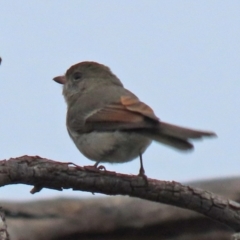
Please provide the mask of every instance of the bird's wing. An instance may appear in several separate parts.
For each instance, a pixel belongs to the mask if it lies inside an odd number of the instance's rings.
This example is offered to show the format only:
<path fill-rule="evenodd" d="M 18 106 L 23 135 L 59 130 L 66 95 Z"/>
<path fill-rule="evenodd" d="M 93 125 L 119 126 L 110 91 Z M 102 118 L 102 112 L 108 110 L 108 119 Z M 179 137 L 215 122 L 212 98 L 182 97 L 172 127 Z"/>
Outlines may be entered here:
<path fill-rule="evenodd" d="M 85 126 L 88 131 L 97 130 L 95 131 L 123 130 L 145 128 L 152 128 L 159 124 L 159 120 L 151 108 L 137 98 L 133 96 L 122 96 L 119 100 L 114 103 L 105 106 L 97 110 L 91 112 L 86 116 L 85 121 Z"/>
<path fill-rule="evenodd" d="M 134 130 L 135 133 L 138 133 L 158 142 L 162 143 L 180 150 L 188 150 L 193 148 L 193 145 L 187 140 L 201 138 L 207 136 L 215 136 L 215 134 L 211 132 L 201 131 L 182 127 L 162 122 L 159 121 L 159 120 L 151 108 L 134 96 L 121 96 L 119 100 L 98 109 L 90 112 L 85 118 L 84 122 L 79 129 L 78 121 L 74 123 L 76 124 L 71 124 L 71 129 L 79 133 L 85 133 L 93 131 L 111 131 L 120 130 L 125 131 Z"/>

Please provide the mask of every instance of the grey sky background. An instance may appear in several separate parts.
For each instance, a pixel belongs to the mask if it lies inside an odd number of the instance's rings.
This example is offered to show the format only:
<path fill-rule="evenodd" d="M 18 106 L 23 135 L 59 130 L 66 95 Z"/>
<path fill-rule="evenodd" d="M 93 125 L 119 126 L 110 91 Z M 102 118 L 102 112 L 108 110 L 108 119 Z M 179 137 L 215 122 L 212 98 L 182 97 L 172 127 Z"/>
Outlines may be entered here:
<path fill-rule="evenodd" d="M 108 65 L 128 89 L 135 93 L 140 99 L 152 107 L 161 120 L 176 124 L 199 129 L 216 131 L 218 138 L 196 142 L 194 152 L 185 154 L 154 143 L 143 156 L 145 169 L 148 177 L 164 180 L 173 180 L 183 182 L 224 177 L 239 176 L 240 148 L 239 144 L 240 126 L 240 29 L 240 1 L 203 1 L 178 1 L 142 0 L 62 1 L 53 0 L 29 1 L 31 0 L 19 1 L 1 1 L 0 14 L 0 56 L 4 59 L 0 68 L 0 103 L 1 117 L 0 132 L 1 136 L 0 147 L 0 160 L 26 155 L 36 155 L 63 162 L 71 161 L 81 165 L 89 165 L 94 163 L 83 156 L 76 148 L 67 134 L 65 123 L 66 105 L 61 93 L 61 86 L 52 81 L 53 77 L 64 73 L 73 64 L 87 60 L 92 60 Z M 30 186 L 17 185 L 0 188 L 0 199 L 20 200 L 67 196 L 92 197 L 91 193 L 74 192 L 70 190 L 61 192 L 45 189 L 35 195 L 30 194 Z M 139 168 L 139 160 L 137 159 L 129 163 L 113 165 L 105 164 L 108 170 L 137 175 Z"/>

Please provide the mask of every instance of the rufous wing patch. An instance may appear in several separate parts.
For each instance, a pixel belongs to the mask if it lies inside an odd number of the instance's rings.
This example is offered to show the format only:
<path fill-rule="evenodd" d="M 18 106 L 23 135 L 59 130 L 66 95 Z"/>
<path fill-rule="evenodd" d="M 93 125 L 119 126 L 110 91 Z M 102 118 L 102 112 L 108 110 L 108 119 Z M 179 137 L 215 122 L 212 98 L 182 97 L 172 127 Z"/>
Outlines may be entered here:
<path fill-rule="evenodd" d="M 143 119 L 143 117 L 130 111 L 129 111 L 119 104 L 115 104 L 113 105 L 109 105 L 104 108 L 100 109 L 99 111 L 95 111 L 89 114 L 87 118 L 86 119 L 87 122 L 128 122 L 141 122 Z"/>
<path fill-rule="evenodd" d="M 159 120 L 159 118 L 155 115 L 153 111 L 149 106 L 142 102 L 138 99 L 130 96 L 122 96 L 121 98 L 121 102 L 123 106 L 125 106 L 128 110 L 139 113 L 154 120 L 160 121 Z"/>

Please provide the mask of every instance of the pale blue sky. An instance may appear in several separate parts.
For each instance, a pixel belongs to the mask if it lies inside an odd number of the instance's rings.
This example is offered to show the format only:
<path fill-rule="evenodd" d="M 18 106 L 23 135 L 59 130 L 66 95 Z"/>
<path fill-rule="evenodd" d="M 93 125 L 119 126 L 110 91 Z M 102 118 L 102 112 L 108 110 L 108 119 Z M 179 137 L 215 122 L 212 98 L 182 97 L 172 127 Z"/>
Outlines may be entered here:
<path fill-rule="evenodd" d="M 108 65 L 128 89 L 153 108 L 156 114 L 162 120 L 184 126 L 206 130 L 213 130 L 218 134 L 218 138 L 195 142 L 195 152 L 184 154 L 154 143 L 143 156 L 145 169 L 148 177 L 164 180 L 186 181 L 236 176 L 240 174 L 240 148 L 239 144 L 240 130 L 240 29 L 240 1 L 222 1 L 218 0 L 186 1 L 137 0 L 67 1 L 50 0 L 32 1 L 17 1 L 10 0 L 1 2 L 0 13 L 0 56 L 4 59 L 0 68 L 1 121 L 0 130 L 1 137 L 0 146 L 0 160 L 23 155 L 37 155 L 59 161 L 71 161 L 81 165 L 94 164 L 79 153 L 69 138 L 65 126 L 66 105 L 61 94 L 61 86 L 52 81 L 53 77 L 64 73 L 68 67 L 80 61 L 91 60 Z M 33 196 L 29 193 L 31 187 L 20 185 L 0 188 L 0 199 L 34 199 L 58 196 L 92 196 L 92 194 L 79 192 L 44 190 Z M 107 169 L 123 173 L 137 174 L 139 169 L 139 160 L 137 159 L 129 163 L 115 165 L 105 164 Z"/>

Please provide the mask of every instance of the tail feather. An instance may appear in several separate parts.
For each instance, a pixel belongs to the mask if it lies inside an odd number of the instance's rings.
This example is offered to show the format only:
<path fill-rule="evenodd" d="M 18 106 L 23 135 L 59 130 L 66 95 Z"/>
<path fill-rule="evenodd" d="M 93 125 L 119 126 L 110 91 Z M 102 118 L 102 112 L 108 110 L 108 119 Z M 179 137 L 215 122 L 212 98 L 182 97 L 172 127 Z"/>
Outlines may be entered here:
<path fill-rule="evenodd" d="M 170 136 L 164 135 L 149 134 L 145 134 L 153 140 L 166 145 L 170 146 L 174 148 L 176 148 L 180 150 L 187 151 L 185 150 L 190 150 L 194 148 L 193 144 L 192 144 L 186 140 L 185 140 L 178 138 Z"/>
<path fill-rule="evenodd" d="M 216 134 L 212 132 L 206 131 L 202 131 L 190 129 L 174 125 L 163 122 L 160 122 L 159 126 L 157 128 L 153 129 L 138 129 L 138 132 L 148 137 L 153 140 L 158 142 L 172 147 L 183 151 L 190 150 L 194 148 L 193 144 L 189 142 L 189 140 L 194 139 L 200 139 L 203 137 L 211 137 L 216 136 Z"/>
<path fill-rule="evenodd" d="M 160 122 L 159 134 L 160 133 L 169 136 L 170 136 L 186 140 L 187 139 L 199 139 L 203 137 L 211 137 L 216 136 L 216 134 L 212 132 L 207 131 L 203 131 L 186 128 L 170 124 L 164 122 Z"/>

